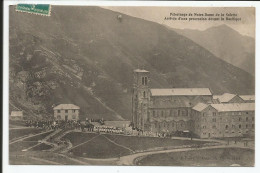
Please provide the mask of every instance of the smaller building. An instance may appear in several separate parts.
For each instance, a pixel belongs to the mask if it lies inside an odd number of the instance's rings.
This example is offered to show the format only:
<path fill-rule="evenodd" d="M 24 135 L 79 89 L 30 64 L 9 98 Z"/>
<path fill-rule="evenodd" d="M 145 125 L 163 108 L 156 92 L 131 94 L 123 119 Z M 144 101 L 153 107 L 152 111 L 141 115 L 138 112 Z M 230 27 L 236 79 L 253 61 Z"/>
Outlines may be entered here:
<path fill-rule="evenodd" d="M 53 108 L 54 112 L 54 119 L 57 120 L 66 120 L 64 121 L 71 120 L 79 120 L 79 113 L 80 107 L 73 104 L 61 104 Z"/>
<path fill-rule="evenodd" d="M 12 111 L 10 116 L 10 120 L 23 120 L 23 111 Z"/>

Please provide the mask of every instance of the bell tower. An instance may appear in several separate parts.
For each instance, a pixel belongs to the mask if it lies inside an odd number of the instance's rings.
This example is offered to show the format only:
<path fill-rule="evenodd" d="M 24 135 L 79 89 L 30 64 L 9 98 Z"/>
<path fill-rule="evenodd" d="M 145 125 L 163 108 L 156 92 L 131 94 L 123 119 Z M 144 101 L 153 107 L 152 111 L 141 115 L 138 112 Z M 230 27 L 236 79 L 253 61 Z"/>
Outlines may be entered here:
<path fill-rule="evenodd" d="M 132 121 L 135 129 L 144 130 L 144 124 L 146 123 L 148 114 L 148 109 L 150 98 L 149 84 L 150 82 L 150 72 L 145 70 L 139 69 L 135 69 L 137 70 L 134 70 L 133 91 L 132 92 Z"/>

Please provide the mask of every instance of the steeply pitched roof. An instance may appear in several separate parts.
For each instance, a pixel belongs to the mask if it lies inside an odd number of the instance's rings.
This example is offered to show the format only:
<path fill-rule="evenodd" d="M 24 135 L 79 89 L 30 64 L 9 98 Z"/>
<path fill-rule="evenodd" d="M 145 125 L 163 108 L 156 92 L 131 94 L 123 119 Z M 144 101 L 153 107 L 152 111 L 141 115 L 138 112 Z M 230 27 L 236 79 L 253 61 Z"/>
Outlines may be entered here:
<path fill-rule="evenodd" d="M 169 89 L 151 89 L 151 95 L 154 96 L 191 96 L 208 95 L 212 95 L 211 90 L 210 92 L 209 88 L 173 88 Z"/>
<path fill-rule="evenodd" d="M 211 104 L 211 106 L 215 108 L 218 112 L 228 112 L 233 111 L 231 112 L 240 111 L 254 111 L 255 109 L 255 104 L 253 103 L 228 103 L 226 104 Z"/>
<path fill-rule="evenodd" d="M 11 117 L 18 116 L 20 117 L 23 116 L 23 111 L 12 111 L 11 113 Z"/>
<path fill-rule="evenodd" d="M 69 110 L 76 109 L 80 109 L 80 107 L 73 104 L 61 104 L 53 108 L 55 110 Z"/>
<path fill-rule="evenodd" d="M 210 105 L 202 103 L 199 103 L 192 108 L 193 109 L 200 112 L 201 111 L 208 107 Z"/>
<path fill-rule="evenodd" d="M 213 99 L 218 99 L 221 103 L 228 102 L 234 98 L 236 95 L 237 97 L 237 95 L 229 93 L 225 93 L 222 95 L 213 95 Z"/>
<path fill-rule="evenodd" d="M 243 100 L 248 101 L 255 101 L 255 95 L 239 95 Z"/>
<path fill-rule="evenodd" d="M 218 104 L 209 104 L 199 103 L 192 108 L 192 109 L 200 112 L 202 111 L 209 106 L 211 106 L 219 112 L 228 112 L 245 111 L 254 111 L 255 109 L 255 104 L 253 103 L 226 103 L 222 104 L 224 103 Z"/>

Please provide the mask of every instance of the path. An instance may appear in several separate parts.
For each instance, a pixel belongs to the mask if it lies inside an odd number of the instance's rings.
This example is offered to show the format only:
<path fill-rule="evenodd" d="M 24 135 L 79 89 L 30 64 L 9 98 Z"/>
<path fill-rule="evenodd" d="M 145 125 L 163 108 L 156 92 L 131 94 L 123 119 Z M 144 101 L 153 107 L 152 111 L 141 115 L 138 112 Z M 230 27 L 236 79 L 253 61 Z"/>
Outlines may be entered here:
<path fill-rule="evenodd" d="M 33 127 L 27 127 L 19 126 L 15 125 L 16 127 L 9 128 L 9 130 L 16 130 L 19 129 L 17 130 L 22 129 L 28 129 Z"/>
<path fill-rule="evenodd" d="M 95 136 L 85 142 L 81 143 L 77 145 L 67 149 L 67 150 L 71 150 L 85 144 L 89 142 L 95 138 L 101 135 L 96 135 L 98 136 Z"/>
<path fill-rule="evenodd" d="M 49 130 L 49 131 L 39 133 L 32 135 L 27 136 L 23 138 L 18 139 L 9 143 L 9 145 L 14 143 L 22 141 L 29 138 L 43 134 L 51 132 L 53 130 Z"/>
<path fill-rule="evenodd" d="M 42 162 L 44 162 L 48 164 L 61 165 L 60 163 L 52 161 L 46 160 L 47 159 L 38 158 L 31 156 L 29 158 Z"/>
<path fill-rule="evenodd" d="M 121 157 L 119 161 L 118 160 L 117 165 L 135 165 L 135 162 L 138 158 L 143 157 L 149 155 L 164 153 L 180 152 L 196 150 L 214 149 L 215 148 L 249 148 L 247 147 L 242 147 L 234 145 L 219 145 L 217 146 L 213 146 L 198 148 L 183 148 L 175 149 L 165 150 L 155 151 L 139 153 L 134 154 Z"/>
<path fill-rule="evenodd" d="M 103 135 L 102 136 L 104 137 L 112 143 L 118 146 L 126 149 L 133 153 L 135 153 L 135 151 L 125 146 L 119 144 L 114 141 Z"/>
<path fill-rule="evenodd" d="M 63 154 L 57 154 L 59 155 L 66 158 L 67 159 L 71 160 L 77 163 L 84 165 L 90 165 L 86 162 L 84 162 L 80 160 L 70 157 L 67 156 Z"/>

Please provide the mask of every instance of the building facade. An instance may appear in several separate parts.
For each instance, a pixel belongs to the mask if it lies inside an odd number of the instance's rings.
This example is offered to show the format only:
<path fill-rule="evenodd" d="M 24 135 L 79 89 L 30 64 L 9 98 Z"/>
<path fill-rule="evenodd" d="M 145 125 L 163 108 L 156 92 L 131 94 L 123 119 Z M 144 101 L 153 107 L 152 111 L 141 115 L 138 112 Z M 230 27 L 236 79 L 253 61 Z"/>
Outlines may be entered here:
<path fill-rule="evenodd" d="M 149 71 L 137 69 L 138 70 L 134 70 L 134 81 L 132 97 L 132 120 L 133 124 L 136 129 L 144 131 L 159 132 L 169 132 L 178 131 L 191 130 L 192 125 L 191 116 L 191 108 L 199 102 L 212 103 L 212 95 L 211 91 L 207 88 L 181 88 L 159 89 L 150 89 L 150 73 Z"/>
<path fill-rule="evenodd" d="M 208 104 L 200 103 L 192 108 L 192 120 L 194 124 L 193 132 L 200 138 L 212 138 L 235 137 L 250 136 L 254 135 L 255 129 L 255 108 L 254 103 L 237 103 L 215 104 Z"/>
<path fill-rule="evenodd" d="M 54 119 L 57 120 L 66 120 L 64 121 L 73 120 L 79 120 L 79 113 L 80 107 L 73 104 L 61 104 L 53 108 L 54 112 Z"/>

